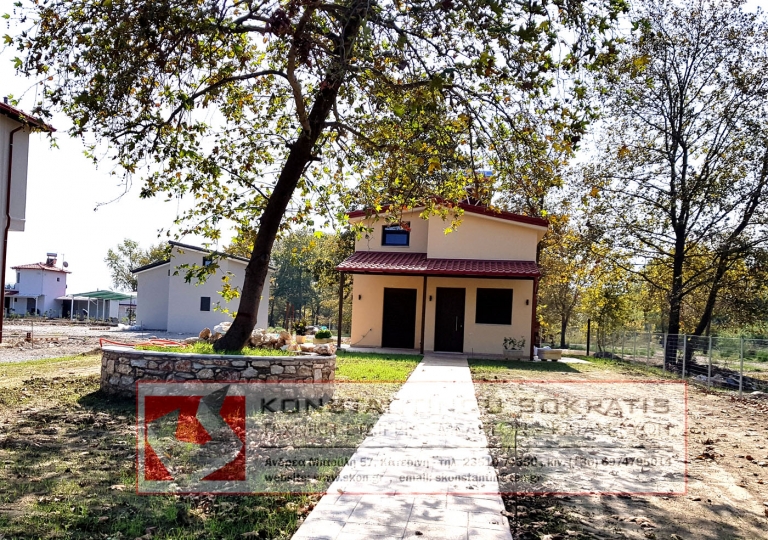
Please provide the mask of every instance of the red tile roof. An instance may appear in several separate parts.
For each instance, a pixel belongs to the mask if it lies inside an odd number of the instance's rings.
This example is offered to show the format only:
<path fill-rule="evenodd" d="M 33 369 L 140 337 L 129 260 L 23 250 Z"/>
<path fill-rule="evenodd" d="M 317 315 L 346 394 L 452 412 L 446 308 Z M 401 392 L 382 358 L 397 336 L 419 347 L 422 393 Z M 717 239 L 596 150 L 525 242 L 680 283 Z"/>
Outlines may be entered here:
<path fill-rule="evenodd" d="M 477 206 L 466 203 L 459 203 L 454 205 L 462 209 L 467 213 L 477 214 L 499 219 L 533 225 L 541 227 L 548 228 L 550 222 L 546 219 L 537 217 L 526 216 L 500 210 L 496 210 L 483 206 Z M 347 216 L 351 218 L 364 217 L 371 213 L 371 209 L 361 209 L 347 212 Z M 383 205 L 381 212 L 386 212 L 390 205 Z"/>
<path fill-rule="evenodd" d="M 67 273 L 71 273 L 70 271 L 54 266 L 50 266 L 43 263 L 30 263 L 32 264 L 27 264 L 15 266 L 11 268 L 15 270 L 22 269 L 45 270 L 49 271 Z"/>
<path fill-rule="evenodd" d="M 337 270 L 350 273 L 383 274 L 401 274 L 443 276 L 489 277 L 540 277 L 540 271 L 535 261 L 514 261 L 492 260 L 462 259 L 428 259 L 426 253 L 408 253 L 361 251 L 356 253 L 337 266 Z"/>

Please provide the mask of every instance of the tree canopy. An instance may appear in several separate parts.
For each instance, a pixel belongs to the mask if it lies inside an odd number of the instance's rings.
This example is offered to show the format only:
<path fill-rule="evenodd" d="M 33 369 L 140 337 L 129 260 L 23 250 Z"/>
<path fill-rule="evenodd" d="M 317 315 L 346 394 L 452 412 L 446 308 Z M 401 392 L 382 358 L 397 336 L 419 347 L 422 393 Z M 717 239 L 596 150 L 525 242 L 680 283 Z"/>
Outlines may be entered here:
<path fill-rule="evenodd" d="M 768 27 L 762 14 L 745 12 L 743 1 L 723 2 L 711 0 L 644 0 L 636 4 L 638 24 L 625 45 L 621 46 L 618 61 L 606 71 L 605 131 L 592 167 L 586 176 L 614 231 L 616 249 L 625 255 L 624 267 L 667 296 L 667 331 L 672 334 L 682 333 L 681 310 L 688 295 L 703 296 L 697 320 L 686 331 L 699 336 L 707 329 L 726 275 L 768 239 L 765 226 L 768 219 L 768 45 Z"/>
<path fill-rule="evenodd" d="M 168 257 L 167 246 L 159 245 L 152 245 L 145 249 L 140 247 L 137 241 L 126 238 L 114 249 L 110 248 L 104 260 L 109 269 L 113 285 L 116 289 L 136 292 L 138 288 L 138 279 L 130 270 Z"/>
<path fill-rule="evenodd" d="M 142 177 L 142 196 L 190 196 L 197 204 L 177 221 L 180 234 L 195 232 L 216 241 L 227 219 L 243 230 L 257 231 L 235 322 L 217 346 L 234 350 L 243 346 L 253 327 L 272 247 L 280 227 L 308 220 L 312 210 L 335 210 L 339 202 L 378 206 L 387 201 L 395 208 L 433 201 L 434 195 L 450 201 L 462 196 L 477 167 L 510 159 L 548 161 L 549 151 L 568 152 L 577 144 L 593 112 L 578 76 L 557 87 L 560 75 L 607 64 L 617 52 L 611 30 L 628 4 L 622 0 L 552 0 L 548 2 L 501 2 L 497 0 L 320 1 L 158 0 L 55 0 L 23 3 L 16 14 L 29 28 L 5 39 L 20 50 L 17 68 L 40 82 L 42 99 L 34 113 L 47 116 L 53 108 L 63 110 L 73 121 L 72 133 L 90 138 L 94 160 L 105 145 L 125 173 Z M 510 185 L 541 187 L 551 178 L 522 178 L 525 167 L 508 165 Z"/>

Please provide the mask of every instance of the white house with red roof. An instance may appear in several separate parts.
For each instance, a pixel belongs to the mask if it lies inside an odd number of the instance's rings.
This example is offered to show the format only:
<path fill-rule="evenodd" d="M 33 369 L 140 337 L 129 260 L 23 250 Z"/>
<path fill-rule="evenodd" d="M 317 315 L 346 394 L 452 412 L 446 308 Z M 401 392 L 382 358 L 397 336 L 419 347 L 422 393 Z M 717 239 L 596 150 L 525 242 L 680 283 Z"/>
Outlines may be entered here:
<path fill-rule="evenodd" d="M 460 226 L 450 233 L 444 232 L 450 224 L 437 215 L 422 219 L 422 207 L 402 213 L 400 224 L 391 224 L 365 210 L 348 212 L 350 223 L 362 224 L 367 232 L 356 240 L 355 253 L 336 268 L 341 272 L 353 275 L 353 292 L 351 342 L 352 347 L 381 347 L 478 354 L 502 354 L 504 338 L 525 339 L 525 355 L 532 357 L 539 272 L 536 262 L 537 246 L 549 227 L 547 220 L 503 212 L 467 202 L 456 205 L 463 211 Z"/>
<path fill-rule="evenodd" d="M 45 262 L 39 262 L 14 266 L 12 268 L 16 273 L 16 283 L 9 288 L 5 287 L 5 307 L 7 313 L 20 315 L 33 314 L 54 317 L 63 317 L 63 303 L 62 299 L 66 294 L 68 270 L 57 265 L 57 253 L 48 253 Z"/>

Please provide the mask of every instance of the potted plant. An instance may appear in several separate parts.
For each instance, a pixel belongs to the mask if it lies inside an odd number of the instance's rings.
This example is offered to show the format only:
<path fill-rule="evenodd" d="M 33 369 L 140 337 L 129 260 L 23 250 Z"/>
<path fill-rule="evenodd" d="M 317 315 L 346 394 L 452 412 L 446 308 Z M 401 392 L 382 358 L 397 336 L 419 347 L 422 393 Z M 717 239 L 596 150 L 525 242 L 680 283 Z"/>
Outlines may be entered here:
<path fill-rule="evenodd" d="M 524 358 L 525 354 L 524 349 L 526 341 L 522 336 L 518 339 L 510 337 L 505 337 L 503 343 L 503 353 L 505 358 Z"/>
<path fill-rule="evenodd" d="M 330 343 L 334 340 L 332 334 L 330 330 L 319 330 L 314 337 L 314 344 L 325 344 Z"/>
<path fill-rule="evenodd" d="M 297 344 L 302 344 L 305 342 L 305 338 L 307 323 L 304 319 L 300 319 L 294 323 L 295 338 Z"/>

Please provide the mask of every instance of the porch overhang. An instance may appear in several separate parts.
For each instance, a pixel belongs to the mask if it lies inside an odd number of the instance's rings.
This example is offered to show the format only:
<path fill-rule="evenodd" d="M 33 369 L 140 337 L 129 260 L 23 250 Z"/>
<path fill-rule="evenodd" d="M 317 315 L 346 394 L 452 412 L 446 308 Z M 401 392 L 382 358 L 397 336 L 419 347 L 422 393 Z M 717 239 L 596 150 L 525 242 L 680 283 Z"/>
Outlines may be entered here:
<path fill-rule="evenodd" d="M 428 258 L 426 253 L 410 253 L 362 251 L 355 253 L 335 268 L 340 272 L 354 274 L 372 274 L 459 277 L 492 278 L 525 279 L 535 279 L 542 276 L 538 265 L 533 261 L 482 260 L 476 259 L 444 259 Z"/>

